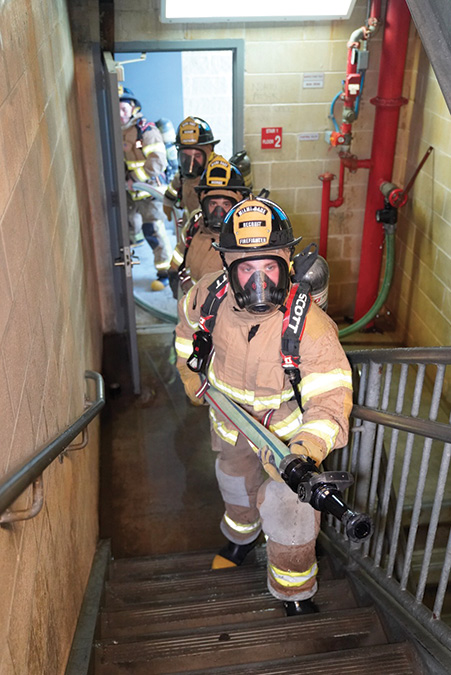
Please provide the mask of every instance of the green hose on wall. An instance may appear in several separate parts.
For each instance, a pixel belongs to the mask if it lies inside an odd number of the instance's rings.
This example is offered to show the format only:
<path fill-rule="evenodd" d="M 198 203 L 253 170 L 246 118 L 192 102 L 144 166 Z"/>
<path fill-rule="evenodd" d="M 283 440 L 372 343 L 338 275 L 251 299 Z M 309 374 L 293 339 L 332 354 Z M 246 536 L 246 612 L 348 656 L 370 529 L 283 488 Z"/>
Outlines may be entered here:
<path fill-rule="evenodd" d="M 356 322 L 340 330 L 338 334 L 340 339 L 350 334 L 363 328 L 374 318 L 385 302 L 389 292 L 393 276 L 395 253 L 395 232 L 385 233 L 386 257 L 386 261 L 383 282 L 380 290 L 375 302 L 368 312 Z"/>

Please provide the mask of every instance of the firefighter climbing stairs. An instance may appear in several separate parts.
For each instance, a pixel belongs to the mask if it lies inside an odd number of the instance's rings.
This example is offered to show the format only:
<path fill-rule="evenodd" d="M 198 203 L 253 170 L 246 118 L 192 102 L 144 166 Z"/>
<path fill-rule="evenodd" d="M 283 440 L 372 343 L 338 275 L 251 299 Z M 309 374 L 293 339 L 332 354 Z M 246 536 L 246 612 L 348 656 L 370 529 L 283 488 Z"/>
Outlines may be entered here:
<path fill-rule="evenodd" d="M 241 567 L 213 571 L 209 569 L 214 552 L 185 553 L 143 558 L 114 560 L 110 564 L 93 651 L 94 675 L 151 675 L 185 673 L 196 675 L 217 674 L 276 675 L 306 673 L 313 675 L 332 673 L 336 675 L 416 675 L 424 672 L 412 645 L 406 642 L 393 643 L 388 638 L 375 608 L 371 606 L 359 607 L 348 580 L 334 575 L 327 555 L 319 558 L 319 590 L 315 598 L 320 613 L 302 617 L 285 617 L 282 603 L 271 596 L 266 588 L 265 549 L 261 546 L 251 553 Z"/>

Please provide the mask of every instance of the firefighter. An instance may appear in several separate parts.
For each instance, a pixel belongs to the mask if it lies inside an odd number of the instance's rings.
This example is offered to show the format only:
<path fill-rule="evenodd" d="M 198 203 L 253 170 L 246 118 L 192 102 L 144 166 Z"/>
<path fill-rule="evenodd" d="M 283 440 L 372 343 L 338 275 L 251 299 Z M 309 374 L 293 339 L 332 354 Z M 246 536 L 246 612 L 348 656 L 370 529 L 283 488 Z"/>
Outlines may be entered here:
<path fill-rule="evenodd" d="M 189 221 L 183 229 L 181 239 L 174 249 L 169 274 L 170 282 L 175 298 L 177 295 L 179 282 L 184 293 L 206 273 L 221 270 L 223 265 L 219 252 L 213 247 L 213 243 L 218 242 L 220 230 L 223 224 L 225 216 L 231 208 L 249 194 L 249 189 L 245 187 L 244 178 L 239 170 L 222 156 L 212 153 L 206 169 L 202 175 L 199 185 L 194 188 L 199 197 L 201 210 L 193 213 Z"/>
<path fill-rule="evenodd" d="M 119 85 L 120 112 L 127 185 L 127 205 L 131 244 L 138 245 L 143 242 L 143 235 L 153 251 L 157 278 L 151 285 L 151 290 L 161 290 L 168 285 L 168 272 L 171 255 L 171 248 L 164 222 L 162 203 L 143 190 L 139 191 L 132 189 L 133 182 L 147 183 L 156 188 L 161 187 L 161 178 L 167 166 L 166 149 L 161 134 L 156 125 L 148 121 L 142 116 L 140 103 L 130 90 Z"/>
<path fill-rule="evenodd" d="M 207 122 L 198 117 L 188 117 L 180 123 L 177 131 L 175 144 L 177 149 L 179 170 L 165 192 L 163 205 L 164 211 L 169 221 L 172 217 L 173 207 L 184 209 L 184 224 L 188 221 L 192 212 L 199 208 L 199 200 L 194 188 L 198 185 L 214 147 L 221 140 L 215 140 L 211 127 Z"/>
<path fill-rule="evenodd" d="M 335 323 L 291 281 L 290 269 L 294 248 L 301 238 L 294 238 L 289 219 L 280 207 L 268 199 L 251 196 L 233 207 L 226 216 L 217 247 L 223 258 L 224 270 L 204 276 L 179 303 L 179 323 L 176 329 L 177 365 L 188 396 L 194 403 L 203 404 L 202 392 L 208 382 L 232 399 L 288 445 L 291 453 L 309 456 L 319 465 L 332 450 L 346 445 L 352 398 L 351 370 L 346 356 L 339 342 Z M 317 590 L 315 544 L 319 528 L 319 512 L 300 500 L 282 480 L 269 455 L 256 452 L 225 416 L 210 408 L 213 451 L 217 451 L 216 476 L 226 509 L 220 527 L 228 542 L 215 557 L 212 564 L 213 569 L 240 565 L 263 531 L 267 538 L 267 574 L 269 592 L 283 602 L 288 616 L 319 611 L 312 599 Z M 187 361 L 193 353 L 193 337 L 209 336 L 212 346 L 204 376 L 188 368 Z M 295 398 L 286 367 L 290 362 L 298 365 L 300 380 Z M 296 340 L 288 345 L 281 340 L 288 321 L 298 329 Z"/>

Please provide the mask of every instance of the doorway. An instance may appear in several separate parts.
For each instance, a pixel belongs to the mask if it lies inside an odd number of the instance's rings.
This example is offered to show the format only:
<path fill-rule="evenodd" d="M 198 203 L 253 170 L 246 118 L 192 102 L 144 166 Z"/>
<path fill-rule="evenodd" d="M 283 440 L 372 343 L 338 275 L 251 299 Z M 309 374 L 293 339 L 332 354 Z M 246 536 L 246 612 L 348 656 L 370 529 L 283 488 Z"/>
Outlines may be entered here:
<path fill-rule="evenodd" d="M 182 42 L 172 43 L 127 43 L 118 45 L 113 57 L 123 68 L 123 86 L 129 88 L 142 104 L 143 115 L 150 121 L 169 120 L 175 129 L 184 118 L 191 115 L 203 118 L 211 125 L 215 138 L 222 139 L 214 150 L 228 159 L 235 152 L 243 148 L 243 92 L 244 70 L 244 41 L 193 41 L 186 45 Z M 169 287 L 156 291 L 152 291 L 152 283 L 156 276 L 152 250 L 145 242 L 134 250 L 140 264 L 133 267 L 133 281 L 135 302 L 137 306 L 137 323 L 138 329 L 147 323 L 146 313 L 151 314 L 149 324 L 154 324 L 153 317 L 175 324 L 177 317 L 177 304 Z M 174 220 L 164 222 L 172 248 L 176 243 L 177 235 Z"/>

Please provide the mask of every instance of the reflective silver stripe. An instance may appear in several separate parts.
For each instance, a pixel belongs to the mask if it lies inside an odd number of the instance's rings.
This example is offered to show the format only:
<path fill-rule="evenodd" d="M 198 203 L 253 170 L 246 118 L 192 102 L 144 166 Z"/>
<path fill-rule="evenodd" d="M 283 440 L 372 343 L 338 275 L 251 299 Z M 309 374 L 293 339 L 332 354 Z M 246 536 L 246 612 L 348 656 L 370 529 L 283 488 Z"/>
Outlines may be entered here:
<path fill-rule="evenodd" d="M 318 572 L 318 567 L 316 561 L 309 570 L 302 572 L 291 572 L 280 569 L 271 564 L 268 565 L 269 572 L 277 583 L 282 586 L 292 588 L 301 587 L 307 583 L 308 581 L 316 576 Z"/>
<path fill-rule="evenodd" d="M 176 247 L 173 252 L 172 260 L 178 265 L 180 265 L 183 261 L 183 254 L 182 256 Z"/>
<path fill-rule="evenodd" d="M 192 354 L 193 350 L 193 345 L 192 340 L 184 339 L 186 338 L 177 337 L 175 341 L 175 346 L 176 352 L 180 357 L 184 358 L 188 358 Z"/>
<path fill-rule="evenodd" d="M 325 373 L 312 373 L 303 378 L 301 386 L 302 392 L 302 402 L 303 406 L 313 397 L 337 388 L 343 387 L 352 390 L 352 374 L 350 370 L 336 369 Z"/>
<path fill-rule="evenodd" d="M 143 166 L 144 166 L 145 162 L 142 160 L 136 161 L 138 160 L 126 160 L 126 164 L 128 169 L 131 170 L 137 169 Z"/>
<path fill-rule="evenodd" d="M 213 369 L 213 361 L 212 359 L 209 370 L 209 378 L 215 387 L 238 403 L 240 403 L 252 406 L 256 412 L 270 408 L 280 408 L 281 403 L 290 400 L 292 396 L 292 390 L 285 390 L 279 395 L 255 398 L 255 392 L 251 390 L 244 390 L 231 386 L 224 382 L 218 379 Z"/>
<path fill-rule="evenodd" d="M 276 434 L 280 438 L 283 440 L 289 440 L 296 433 L 300 430 L 302 423 L 302 415 L 301 410 L 297 409 L 284 419 L 274 424 L 269 424 L 269 430 Z"/>
<path fill-rule="evenodd" d="M 328 420 L 318 420 L 304 423 L 299 429 L 299 433 L 307 432 L 322 439 L 326 445 L 327 453 L 331 450 L 334 444 L 336 438 L 339 432 L 339 426 L 335 423 Z"/>
<path fill-rule="evenodd" d="M 210 405 L 210 410 L 209 412 L 215 432 L 224 440 L 234 446 L 235 445 L 238 437 L 238 431 L 228 429 L 222 421 L 218 421 L 216 417 L 215 413 L 212 407 Z"/>
<path fill-rule="evenodd" d="M 238 523 L 234 521 L 225 513 L 224 515 L 224 519 L 228 526 L 235 531 L 239 533 L 250 533 L 259 530 L 260 526 L 260 519 L 251 524 L 246 524 Z"/>

